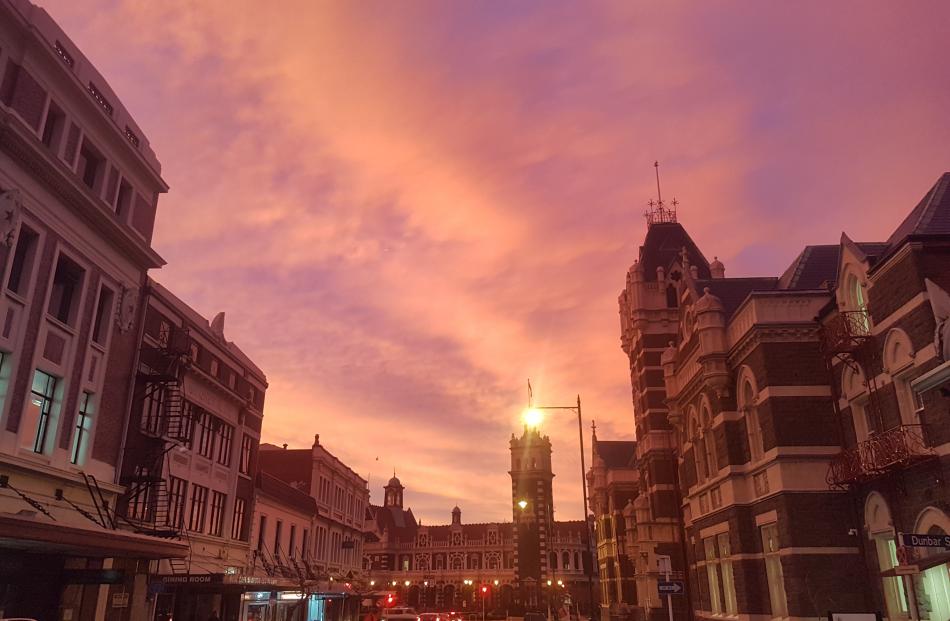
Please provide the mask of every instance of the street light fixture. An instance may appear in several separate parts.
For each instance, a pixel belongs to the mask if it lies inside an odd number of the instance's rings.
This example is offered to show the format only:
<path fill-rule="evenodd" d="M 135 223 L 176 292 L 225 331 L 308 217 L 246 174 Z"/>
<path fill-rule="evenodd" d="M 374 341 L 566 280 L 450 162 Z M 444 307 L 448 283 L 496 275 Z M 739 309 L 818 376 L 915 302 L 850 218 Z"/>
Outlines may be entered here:
<path fill-rule="evenodd" d="M 522 419 L 525 425 L 531 428 L 539 427 L 544 418 L 544 412 L 558 410 L 567 410 L 577 413 L 581 464 L 581 473 L 584 519 L 587 532 L 586 543 L 586 549 L 590 563 L 593 564 L 592 535 L 588 518 L 589 511 L 586 474 L 585 453 L 583 439 L 583 430 L 582 413 L 580 396 L 578 394 L 576 405 L 566 406 L 533 406 L 531 388 L 529 383 L 529 401 L 528 408 L 522 412 Z M 593 578 L 592 573 L 588 573 L 586 565 L 583 570 L 587 579 L 589 596 L 589 604 L 593 614 Z M 518 501 L 520 506 L 523 501 Z"/>
<path fill-rule="evenodd" d="M 528 504 L 527 500 L 523 499 L 520 499 L 517 504 L 521 510 L 525 510 Z"/>

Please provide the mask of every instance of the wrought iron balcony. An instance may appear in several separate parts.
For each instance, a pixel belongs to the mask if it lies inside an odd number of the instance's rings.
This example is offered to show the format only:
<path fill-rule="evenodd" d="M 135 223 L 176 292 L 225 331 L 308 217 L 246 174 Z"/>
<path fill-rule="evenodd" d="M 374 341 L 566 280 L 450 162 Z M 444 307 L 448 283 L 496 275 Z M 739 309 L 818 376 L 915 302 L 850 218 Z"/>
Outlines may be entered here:
<path fill-rule="evenodd" d="M 935 456 L 933 449 L 927 446 L 922 425 L 901 425 L 883 432 L 872 434 L 869 438 L 852 448 L 846 449 L 831 459 L 827 478 L 830 485 L 841 486 L 863 482 L 909 465 L 918 461 Z"/>
<path fill-rule="evenodd" d="M 825 323 L 822 329 L 822 344 L 826 354 L 850 353 L 859 347 L 871 337 L 869 314 L 865 311 L 843 311 Z"/>

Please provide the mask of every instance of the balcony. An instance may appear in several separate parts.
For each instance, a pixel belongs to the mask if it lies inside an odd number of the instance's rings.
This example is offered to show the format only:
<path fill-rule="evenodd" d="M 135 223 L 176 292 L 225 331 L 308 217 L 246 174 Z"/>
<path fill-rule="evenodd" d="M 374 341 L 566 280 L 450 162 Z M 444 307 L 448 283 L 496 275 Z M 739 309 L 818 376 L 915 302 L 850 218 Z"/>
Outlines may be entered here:
<path fill-rule="evenodd" d="M 874 433 L 870 437 L 853 448 L 845 449 L 831 460 L 827 477 L 829 485 L 837 487 L 864 482 L 871 479 L 908 466 L 919 461 L 935 456 L 935 452 L 925 442 L 923 425 L 901 425 L 881 433 Z"/>
<path fill-rule="evenodd" d="M 822 345 L 826 354 L 831 355 L 853 352 L 870 339 L 871 335 L 869 314 L 865 311 L 843 311 L 824 324 L 822 328 Z"/>

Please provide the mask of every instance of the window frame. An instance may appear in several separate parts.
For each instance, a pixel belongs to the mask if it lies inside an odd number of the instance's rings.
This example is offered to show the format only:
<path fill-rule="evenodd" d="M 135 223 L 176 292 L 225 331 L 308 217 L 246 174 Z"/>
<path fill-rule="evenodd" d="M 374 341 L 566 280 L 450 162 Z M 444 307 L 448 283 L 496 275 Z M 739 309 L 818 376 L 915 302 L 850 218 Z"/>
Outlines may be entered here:
<path fill-rule="evenodd" d="M 32 448 L 21 441 L 21 447 L 39 455 L 46 455 L 50 438 L 49 429 L 54 425 L 58 412 L 54 412 L 54 407 L 60 406 L 57 392 L 62 386 L 62 378 L 36 367 L 33 372 L 27 400 L 26 408 L 34 406 L 39 406 L 39 414 L 36 420 L 36 427 L 32 431 Z M 34 389 L 37 379 L 37 374 L 45 375 L 46 389 L 50 394 L 38 392 Z M 23 425 L 24 420 L 21 416 L 21 434 L 31 425 Z M 34 397 L 38 397 L 43 401 L 39 404 L 33 403 Z"/>
<path fill-rule="evenodd" d="M 192 484 L 192 494 L 189 518 L 188 530 L 192 532 L 203 533 L 206 519 L 209 488 L 193 483 Z"/>
<path fill-rule="evenodd" d="M 214 536 L 223 537 L 224 516 L 227 498 L 227 494 L 215 490 L 211 490 L 211 495 L 208 528 L 208 534 Z"/>
<path fill-rule="evenodd" d="M 78 408 L 74 430 L 74 436 L 71 444 L 70 457 L 70 464 L 80 466 L 86 462 L 87 454 L 87 447 L 83 447 L 83 441 L 85 436 L 87 446 L 92 434 L 94 422 L 94 403 L 90 403 L 95 397 L 94 393 L 83 389 L 80 393 L 80 404 Z"/>
<path fill-rule="evenodd" d="M 788 617 L 788 606 L 787 593 L 784 582 L 784 571 L 780 553 L 781 545 L 777 521 L 759 525 L 759 533 L 766 566 L 766 573 L 769 590 L 771 618 L 783 618 Z M 775 548 L 771 549 L 769 542 L 775 542 Z"/>

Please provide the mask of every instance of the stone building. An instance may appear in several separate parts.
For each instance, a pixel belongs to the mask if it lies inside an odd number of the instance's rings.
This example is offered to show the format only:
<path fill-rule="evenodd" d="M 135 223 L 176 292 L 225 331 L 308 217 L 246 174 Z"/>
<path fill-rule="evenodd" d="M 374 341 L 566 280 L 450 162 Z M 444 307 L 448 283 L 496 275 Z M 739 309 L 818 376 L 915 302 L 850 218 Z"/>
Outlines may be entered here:
<path fill-rule="evenodd" d="M 459 506 L 452 510 L 450 524 L 422 526 L 404 505 L 404 487 L 395 475 L 385 486 L 383 506 L 371 505 L 367 512 L 367 541 L 364 558 L 367 576 L 377 589 L 395 591 L 397 601 L 428 610 L 480 609 L 484 597 L 487 610 L 506 611 L 552 607 L 568 602 L 588 610 L 591 590 L 584 569 L 588 531 L 583 521 L 554 521 L 550 440 L 538 431 L 526 427 L 521 437 L 511 437 L 511 492 L 512 522 L 464 524 Z"/>
<path fill-rule="evenodd" d="M 325 583 L 320 588 L 331 592 L 329 581 L 344 583 L 362 579 L 362 572 L 364 515 L 369 504 L 369 493 L 366 481 L 331 453 L 320 441 L 319 435 L 315 435 L 312 447 L 307 449 L 289 449 L 267 444 L 261 446 L 260 459 L 261 471 L 309 495 L 314 501 L 317 510 L 302 557 L 307 559 L 313 574 Z M 255 525 L 255 557 L 259 562 L 269 556 L 276 560 L 286 559 L 293 546 L 283 549 L 276 547 L 282 532 L 289 534 L 289 525 L 282 525 L 279 520 L 262 511 L 257 514 Z"/>
<path fill-rule="evenodd" d="M 603 441 L 598 439 L 594 429 L 591 442 L 592 450 L 591 466 L 587 475 L 591 510 L 593 514 L 600 590 L 601 618 L 626 617 L 637 603 L 635 583 L 635 565 L 639 556 L 634 527 L 634 501 L 639 493 L 639 471 L 636 459 L 636 441 Z"/>
<path fill-rule="evenodd" d="M 814 618 L 832 612 L 880 612 L 888 618 L 945 619 L 950 605 L 946 556 L 925 548 L 903 548 L 898 533 L 947 534 L 948 400 L 942 386 L 941 328 L 949 314 L 939 302 L 950 272 L 950 201 L 946 190 L 950 176 L 945 174 L 891 236 L 883 242 L 853 242 L 844 234 L 839 245 L 807 246 L 782 275 L 768 278 L 727 278 L 721 261 L 708 262 L 670 210 L 652 211 L 646 239 L 620 299 L 623 346 L 630 356 L 634 390 L 641 492 L 634 504 L 636 536 L 642 557 L 667 548 L 677 569 L 688 581 L 688 601 L 698 617 Z M 666 616 L 659 602 L 645 601 L 656 593 L 655 578 L 637 569 L 638 618 Z M 674 459 L 676 469 L 667 469 L 667 457 Z"/>
<path fill-rule="evenodd" d="M 152 570 L 150 592 L 155 594 L 150 607 L 158 615 L 170 614 L 174 618 L 207 618 L 215 611 L 223 621 L 235 621 L 240 617 L 251 566 L 249 536 L 254 497 L 254 477 L 267 382 L 263 372 L 224 334 L 224 312 L 210 322 L 161 285 L 149 279 L 147 285 L 136 378 L 119 482 L 127 487 L 116 508 L 122 523 L 140 533 L 184 539 L 190 547 L 186 558 L 161 560 Z"/>
<path fill-rule="evenodd" d="M 142 618 L 149 559 L 187 556 L 185 544 L 125 530 L 112 511 L 124 490 L 118 478 L 130 395 L 134 382 L 147 271 L 164 263 L 150 245 L 158 197 L 167 190 L 158 161 L 142 131 L 105 80 L 45 11 L 24 0 L 0 0 L 0 397 L 0 617 L 27 617 L 43 621 Z"/>

